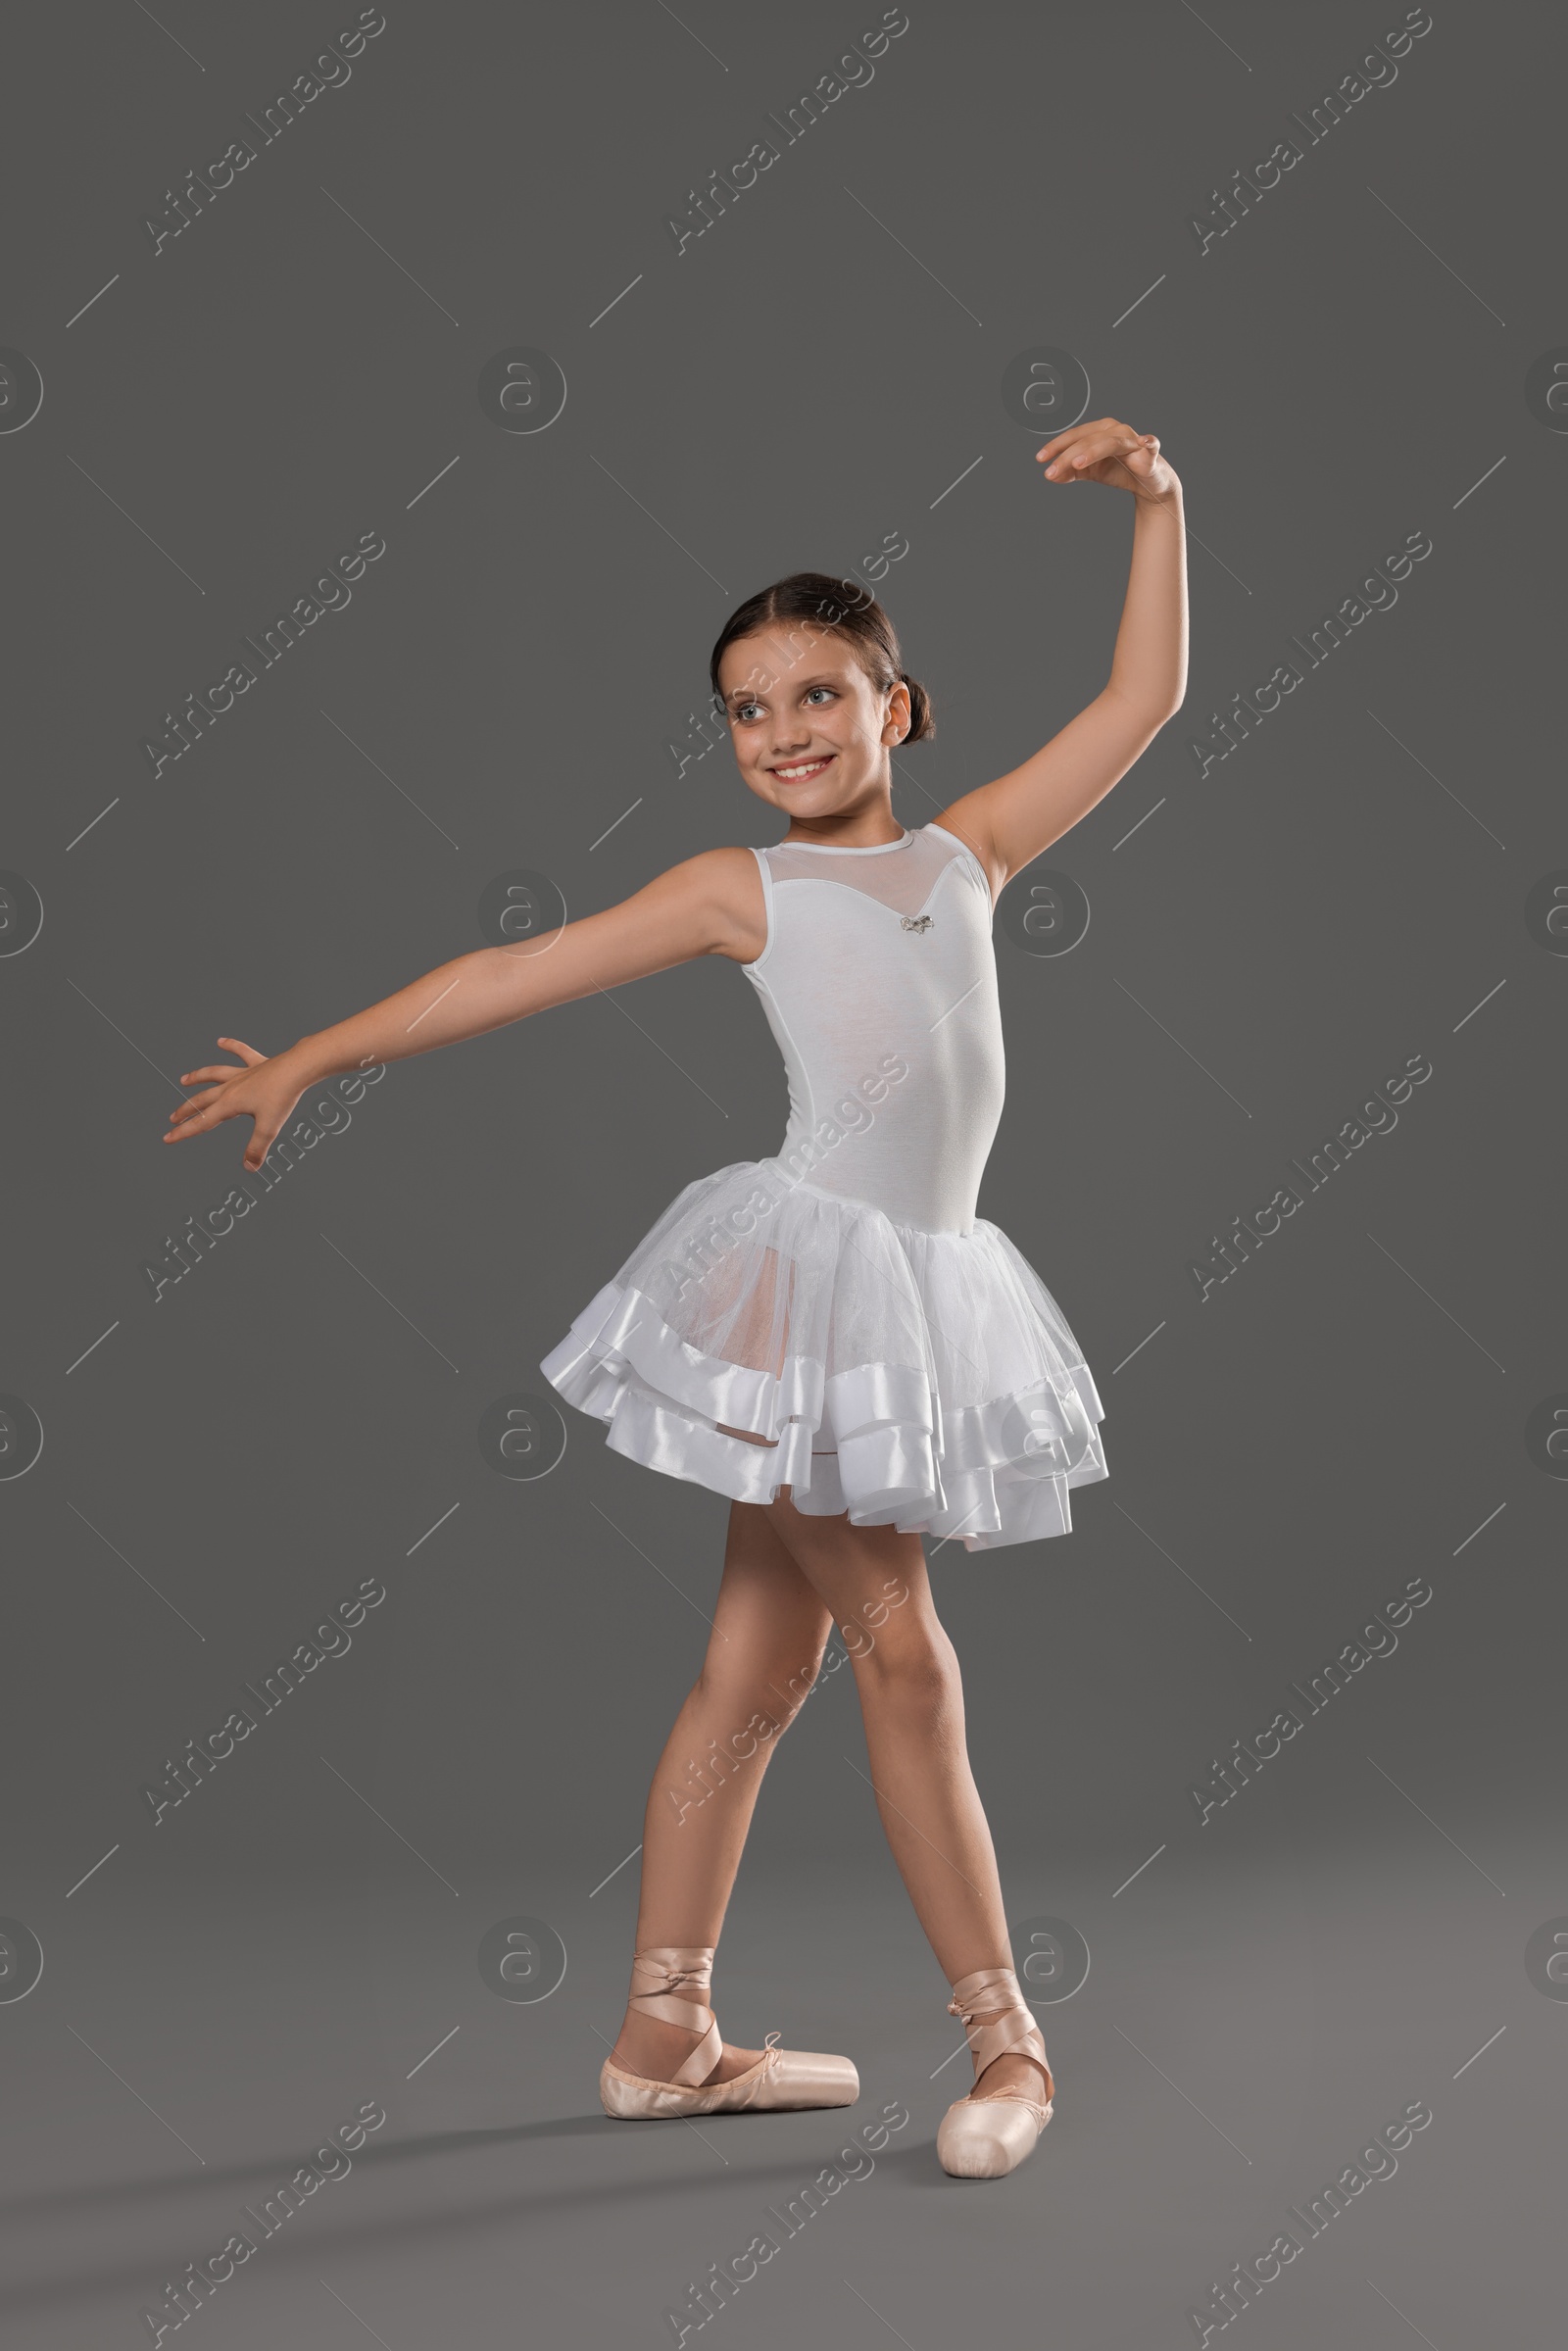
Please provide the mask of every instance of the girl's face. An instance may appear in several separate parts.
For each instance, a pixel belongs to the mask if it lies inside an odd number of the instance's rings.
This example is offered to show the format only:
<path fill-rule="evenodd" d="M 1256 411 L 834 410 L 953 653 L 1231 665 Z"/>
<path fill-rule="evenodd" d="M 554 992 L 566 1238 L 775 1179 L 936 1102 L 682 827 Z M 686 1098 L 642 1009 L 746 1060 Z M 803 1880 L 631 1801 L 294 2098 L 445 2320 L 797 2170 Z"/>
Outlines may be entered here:
<path fill-rule="evenodd" d="M 718 673 L 738 766 L 751 792 L 798 821 L 843 814 L 889 796 L 887 750 L 904 739 L 910 721 L 908 692 L 901 681 L 884 694 L 874 686 L 845 639 L 835 632 L 804 622 L 775 625 L 731 643 L 722 655 Z"/>

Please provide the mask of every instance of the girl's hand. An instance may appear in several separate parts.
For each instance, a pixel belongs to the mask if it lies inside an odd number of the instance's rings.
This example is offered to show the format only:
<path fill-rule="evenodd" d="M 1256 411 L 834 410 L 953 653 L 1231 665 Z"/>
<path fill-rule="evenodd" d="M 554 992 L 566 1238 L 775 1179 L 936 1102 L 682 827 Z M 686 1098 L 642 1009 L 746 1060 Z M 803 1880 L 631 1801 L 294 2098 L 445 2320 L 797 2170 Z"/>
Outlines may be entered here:
<path fill-rule="evenodd" d="M 1168 504 L 1181 490 L 1178 476 L 1159 453 L 1158 436 L 1138 433 L 1114 418 L 1104 417 L 1092 422 L 1083 422 L 1054 437 L 1037 452 L 1037 462 L 1044 463 L 1046 478 L 1070 482 L 1088 478 L 1126 489 L 1148 503 Z"/>
<path fill-rule="evenodd" d="M 247 1115 L 254 1120 L 252 1137 L 243 1156 L 243 1166 L 253 1171 L 263 1165 L 269 1149 L 309 1083 L 309 1076 L 286 1053 L 269 1058 L 239 1040 L 221 1036 L 216 1042 L 242 1056 L 243 1067 L 218 1063 L 181 1074 L 181 1085 L 204 1085 L 207 1090 L 184 1101 L 172 1110 L 164 1143 L 185 1140 L 233 1117 Z"/>

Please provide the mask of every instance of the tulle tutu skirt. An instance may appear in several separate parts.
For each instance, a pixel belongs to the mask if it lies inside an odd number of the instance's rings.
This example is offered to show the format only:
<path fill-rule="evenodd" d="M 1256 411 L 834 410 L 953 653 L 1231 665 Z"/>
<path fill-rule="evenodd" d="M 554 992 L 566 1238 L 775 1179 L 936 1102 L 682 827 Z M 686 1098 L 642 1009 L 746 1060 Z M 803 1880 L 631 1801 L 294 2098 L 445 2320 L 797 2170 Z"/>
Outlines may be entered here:
<path fill-rule="evenodd" d="M 1108 1475 L 1098 1426 L 1104 1409 L 1070 1328 L 1045 1284 L 999 1228 L 978 1219 L 968 1233 L 927 1231 L 793 1178 L 777 1161 L 740 1162 L 690 1184 L 540 1365 L 563 1397 L 608 1424 L 607 1444 L 629 1458 L 741 1500 L 767 1503 L 787 1485 L 800 1511 L 955 1539 L 973 1551 L 1070 1532 L 1069 1489 Z"/>

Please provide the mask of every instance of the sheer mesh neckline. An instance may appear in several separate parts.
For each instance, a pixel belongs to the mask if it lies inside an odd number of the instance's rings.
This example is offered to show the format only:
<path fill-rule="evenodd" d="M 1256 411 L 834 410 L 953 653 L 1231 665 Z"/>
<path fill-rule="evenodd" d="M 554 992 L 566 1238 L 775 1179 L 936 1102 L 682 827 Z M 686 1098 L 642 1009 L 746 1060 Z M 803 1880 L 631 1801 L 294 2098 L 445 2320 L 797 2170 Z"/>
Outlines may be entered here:
<path fill-rule="evenodd" d="M 786 839 L 771 845 L 771 849 L 838 856 L 870 856 L 884 854 L 908 846 L 915 838 L 914 832 L 906 828 L 901 839 L 890 843 L 873 845 L 866 847 L 841 847 L 830 844 L 817 844 Z"/>
<path fill-rule="evenodd" d="M 756 854 L 774 884 L 791 889 L 807 887 L 835 896 L 845 892 L 879 901 L 902 915 L 919 915 L 949 868 L 965 863 L 964 845 L 933 823 L 916 831 L 906 830 L 902 840 L 863 848 L 839 848 L 785 840 Z"/>

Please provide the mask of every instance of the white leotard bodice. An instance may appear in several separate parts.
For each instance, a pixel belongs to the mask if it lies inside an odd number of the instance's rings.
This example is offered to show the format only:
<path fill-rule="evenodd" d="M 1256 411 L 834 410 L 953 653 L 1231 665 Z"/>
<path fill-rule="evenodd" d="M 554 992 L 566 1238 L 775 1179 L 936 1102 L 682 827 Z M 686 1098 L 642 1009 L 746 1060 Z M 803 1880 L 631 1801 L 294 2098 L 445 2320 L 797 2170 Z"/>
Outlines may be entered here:
<path fill-rule="evenodd" d="M 767 906 L 767 935 L 762 954 L 743 967 L 757 989 L 785 1062 L 791 1105 L 787 1132 L 775 1163 L 793 1180 L 872 1205 L 897 1222 L 930 1231 L 967 1233 L 974 1225 L 978 1190 L 1004 1102 L 1004 1056 L 988 880 L 972 851 L 938 824 L 929 824 L 897 842 L 865 849 L 839 849 L 788 842 L 756 851 Z"/>

